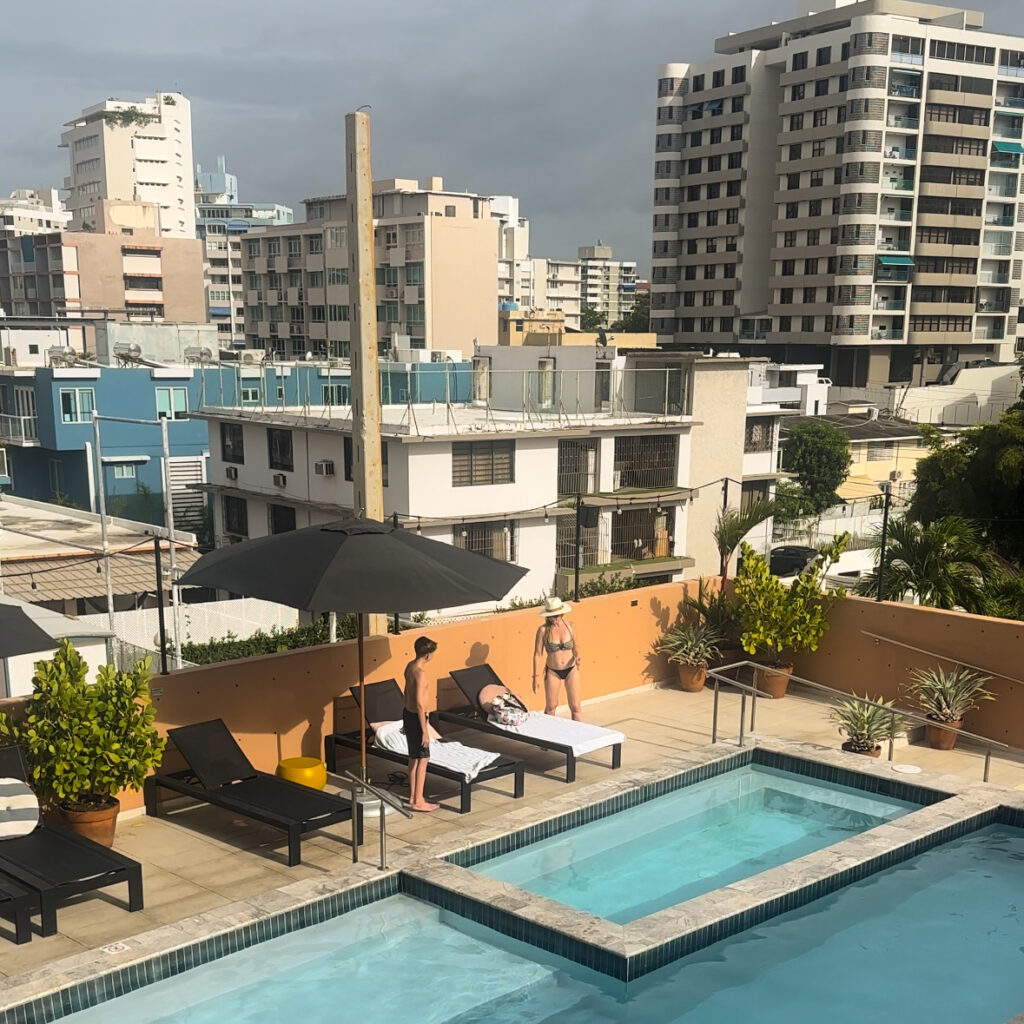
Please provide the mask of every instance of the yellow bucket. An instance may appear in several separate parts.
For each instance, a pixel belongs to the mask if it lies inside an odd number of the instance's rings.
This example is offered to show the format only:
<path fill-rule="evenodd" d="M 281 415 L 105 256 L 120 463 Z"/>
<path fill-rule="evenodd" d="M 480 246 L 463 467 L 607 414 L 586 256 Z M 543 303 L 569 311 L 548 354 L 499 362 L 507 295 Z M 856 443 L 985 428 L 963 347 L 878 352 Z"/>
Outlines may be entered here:
<path fill-rule="evenodd" d="M 276 770 L 277 777 L 315 789 L 320 790 L 324 789 L 327 779 L 326 767 L 322 760 L 312 757 L 292 757 L 281 760 Z"/>

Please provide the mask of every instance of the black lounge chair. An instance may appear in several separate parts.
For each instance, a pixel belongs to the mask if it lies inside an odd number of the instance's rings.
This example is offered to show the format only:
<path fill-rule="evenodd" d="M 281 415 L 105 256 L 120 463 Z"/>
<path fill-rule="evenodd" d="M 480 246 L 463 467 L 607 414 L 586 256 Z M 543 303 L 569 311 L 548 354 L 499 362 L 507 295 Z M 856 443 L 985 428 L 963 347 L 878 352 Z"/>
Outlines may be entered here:
<path fill-rule="evenodd" d="M 146 814 L 158 817 L 157 790 L 161 787 L 226 810 L 285 832 L 288 837 L 288 867 L 301 864 L 301 839 L 304 834 L 341 822 L 351 821 L 352 809 L 348 800 L 255 770 L 222 720 L 214 720 L 168 730 L 169 736 L 189 767 L 177 772 L 157 774 L 147 778 L 144 787 Z M 362 814 L 357 809 L 357 843 L 362 844 Z"/>
<path fill-rule="evenodd" d="M 11 879 L 21 888 L 28 891 L 32 904 L 39 908 L 42 936 L 53 935 L 57 929 L 57 908 L 75 896 L 121 883 L 128 883 L 128 910 L 135 911 L 143 909 L 143 890 L 141 864 L 81 836 L 42 821 L 29 835 L 0 840 L 0 875 Z M 0 777 L 9 777 L 29 781 L 20 747 L 0 748 Z M 0 887 L 7 883 L 0 878 Z"/>
<path fill-rule="evenodd" d="M 0 878 L 0 917 L 4 917 L 11 921 L 15 930 L 15 942 L 21 944 L 30 941 L 31 936 L 30 919 L 30 912 L 33 905 L 33 896 L 27 891 L 17 886 L 14 882 Z"/>
<path fill-rule="evenodd" d="M 482 706 L 480 698 L 482 692 L 487 686 L 507 687 L 488 664 L 453 670 L 450 674 L 469 702 L 468 706 L 434 713 L 437 720 L 558 753 L 566 758 L 566 783 L 575 781 L 577 756 L 583 756 L 571 742 L 559 742 L 549 738 L 537 738 L 498 726 L 489 721 L 487 710 Z M 617 770 L 621 765 L 622 734 L 614 730 L 602 730 L 609 735 L 595 745 L 588 743 L 587 753 L 610 746 L 612 751 L 611 768 Z M 583 730 L 592 737 L 597 727 L 560 719 L 560 727 L 568 736 L 576 726 L 583 726 Z"/>
<path fill-rule="evenodd" d="M 468 813 L 471 809 L 471 790 L 475 783 L 490 781 L 510 775 L 514 776 L 514 799 L 522 798 L 524 791 L 524 764 L 519 758 L 502 757 L 484 768 L 470 781 L 461 773 L 432 761 L 428 761 L 427 774 L 460 783 L 460 813 Z M 365 685 L 365 703 L 364 716 L 368 731 L 372 730 L 372 724 L 401 720 L 405 697 L 395 678 L 383 681 Z M 328 771 L 334 772 L 336 765 L 336 745 L 355 751 L 361 750 L 360 733 L 356 731 L 348 733 L 333 733 L 324 737 L 325 762 Z M 406 766 L 409 758 L 399 752 L 390 750 L 371 744 L 372 736 L 367 737 L 367 754 Z M 353 687 L 351 692 L 359 703 L 359 687 Z"/>

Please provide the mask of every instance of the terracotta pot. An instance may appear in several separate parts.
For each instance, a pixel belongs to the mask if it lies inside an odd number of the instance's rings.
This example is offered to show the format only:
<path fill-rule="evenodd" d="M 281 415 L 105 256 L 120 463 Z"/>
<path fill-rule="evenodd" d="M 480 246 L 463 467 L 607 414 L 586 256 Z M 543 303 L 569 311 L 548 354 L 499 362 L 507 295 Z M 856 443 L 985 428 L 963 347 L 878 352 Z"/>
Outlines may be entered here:
<path fill-rule="evenodd" d="M 945 750 L 950 750 L 954 748 L 956 741 L 956 733 L 950 729 L 945 729 L 925 724 L 925 728 L 927 741 L 932 749 Z M 962 727 L 963 719 L 957 721 L 943 723 L 955 730 Z M 928 718 L 935 718 L 929 714 Z"/>
<path fill-rule="evenodd" d="M 680 689 L 686 692 L 694 693 L 703 690 L 706 679 L 706 667 L 702 665 L 693 666 L 682 663 L 676 663 L 678 677 Z"/>
<path fill-rule="evenodd" d="M 880 758 L 881 754 L 881 746 L 876 746 L 872 751 L 855 750 L 849 741 L 842 743 L 842 750 L 846 752 L 856 753 L 857 754 L 874 758 Z"/>
<path fill-rule="evenodd" d="M 755 684 L 758 689 L 776 699 L 784 698 L 787 691 L 789 679 L 793 666 L 789 665 L 780 665 L 769 668 L 759 668 L 755 670 Z"/>
<path fill-rule="evenodd" d="M 109 848 L 113 846 L 116 824 L 120 806 L 118 800 L 113 800 L 110 805 L 86 810 L 78 810 L 61 803 L 60 810 L 64 825 L 77 834 Z"/>

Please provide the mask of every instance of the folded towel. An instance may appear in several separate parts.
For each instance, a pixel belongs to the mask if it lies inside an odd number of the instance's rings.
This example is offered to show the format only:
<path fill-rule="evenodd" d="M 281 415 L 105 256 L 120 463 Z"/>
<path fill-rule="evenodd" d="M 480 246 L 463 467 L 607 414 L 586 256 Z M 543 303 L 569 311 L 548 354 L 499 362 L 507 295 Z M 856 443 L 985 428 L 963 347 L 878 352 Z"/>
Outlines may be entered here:
<path fill-rule="evenodd" d="M 462 775 L 466 781 L 472 781 L 482 769 L 499 759 L 500 754 L 469 747 L 455 741 L 433 741 L 430 745 L 430 762 Z M 408 756 L 408 743 L 400 721 L 383 724 L 376 729 L 374 744 L 382 748 Z"/>
<path fill-rule="evenodd" d="M 39 805 L 36 796 L 28 786 L 20 780 L 12 778 L 0 778 L 0 840 L 30 834 L 39 823 Z"/>
<path fill-rule="evenodd" d="M 514 726 L 497 726 L 512 735 L 520 735 L 541 741 L 548 741 L 572 748 L 574 754 L 578 756 L 611 746 L 622 743 L 625 737 L 621 732 L 586 723 L 533 711 L 529 713 L 524 721 Z"/>

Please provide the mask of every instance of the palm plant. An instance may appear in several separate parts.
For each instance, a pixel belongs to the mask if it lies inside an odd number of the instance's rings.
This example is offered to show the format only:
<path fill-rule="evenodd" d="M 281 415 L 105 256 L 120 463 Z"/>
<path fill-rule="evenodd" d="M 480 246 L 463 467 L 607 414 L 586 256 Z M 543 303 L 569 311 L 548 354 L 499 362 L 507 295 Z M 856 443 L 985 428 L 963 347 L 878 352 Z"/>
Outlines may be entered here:
<path fill-rule="evenodd" d="M 978 702 L 982 700 L 995 700 L 995 695 L 984 686 L 991 679 L 972 670 L 957 666 L 948 672 L 940 667 L 916 669 L 912 671 L 908 691 L 911 697 L 935 720 L 946 723 L 957 723 L 962 721 L 966 713 L 978 707 Z"/>
<path fill-rule="evenodd" d="M 684 600 L 685 607 L 700 624 L 705 626 L 720 636 L 719 645 L 727 649 L 739 649 L 741 629 L 738 604 L 735 598 L 722 589 L 713 590 L 711 584 L 702 577 L 699 582 L 696 596 L 688 595 Z"/>
<path fill-rule="evenodd" d="M 773 516 L 776 510 L 775 501 L 762 499 L 751 503 L 744 511 L 731 507 L 720 511 L 713 531 L 713 535 L 720 558 L 720 567 L 721 583 L 725 583 L 728 576 L 728 565 L 733 553 L 750 531 Z"/>
<path fill-rule="evenodd" d="M 984 578 L 991 565 L 991 557 L 985 550 L 978 527 L 970 521 L 959 517 L 948 517 L 925 526 L 904 518 L 892 520 L 888 526 L 882 594 L 884 600 L 901 601 L 909 593 L 916 595 L 921 604 L 942 609 L 962 608 L 969 612 L 982 613 L 985 609 Z M 856 593 L 873 597 L 877 592 L 880 567 L 876 568 L 858 580 Z M 880 537 L 875 544 L 880 548 Z"/>
<path fill-rule="evenodd" d="M 839 733 L 848 736 L 844 748 L 856 753 L 874 753 L 882 743 L 894 737 L 903 727 L 903 718 L 893 710 L 893 702 L 869 697 L 865 694 L 864 698 L 859 698 L 854 695 L 853 699 L 840 702 L 830 713 L 830 718 L 837 724 Z"/>

